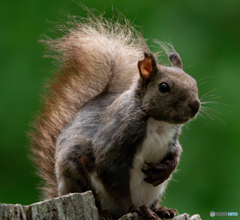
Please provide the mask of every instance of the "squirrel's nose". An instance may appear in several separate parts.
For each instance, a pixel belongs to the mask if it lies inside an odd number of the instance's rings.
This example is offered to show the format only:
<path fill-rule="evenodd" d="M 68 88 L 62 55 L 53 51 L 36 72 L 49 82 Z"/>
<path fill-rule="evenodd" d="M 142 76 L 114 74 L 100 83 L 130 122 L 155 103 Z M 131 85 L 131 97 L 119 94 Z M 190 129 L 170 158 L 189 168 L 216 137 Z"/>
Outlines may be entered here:
<path fill-rule="evenodd" d="M 200 107 L 200 103 L 199 99 L 195 98 L 191 100 L 188 104 L 189 106 L 192 111 L 192 112 L 194 115 L 198 112 Z"/>

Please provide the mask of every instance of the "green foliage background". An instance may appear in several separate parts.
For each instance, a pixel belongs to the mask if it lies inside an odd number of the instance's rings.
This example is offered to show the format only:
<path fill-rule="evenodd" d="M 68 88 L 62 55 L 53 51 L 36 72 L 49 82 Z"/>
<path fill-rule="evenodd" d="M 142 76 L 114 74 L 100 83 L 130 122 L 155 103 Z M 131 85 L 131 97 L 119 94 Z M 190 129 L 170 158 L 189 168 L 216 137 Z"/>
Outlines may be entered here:
<path fill-rule="evenodd" d="M 151 45 L 154 38 L 163 41 L 170 41 L 181 56 L 185 71 L 197 79 L 199 85 L 200 97 L 211 90 L 218 89 L 208 94 L 214 94 L 222 98 L 206 100 L 220 103 L 205 105 L 213 109 L 208 112 L 214 121 L 204 114 L 184 127 L 180 140 L 184 149 L 178 171 L 173 177 L 175 179 L 170 184 L 163 200 L 163 205 L 175 208 L 181 213 L 186 212 L 191 214 L 200 213 L 203 219 L 210 218 L 209 211 L 222 212 L 240 212 L 240 168 L 239 164 L 240 144 L 239 122 L 240 102 L 239 84 L 240 80 L 240 1 L 236 0 L 228 1 L 224 0 L 198 1 L 189 0 L 183 1 L 140 0 L 136 1 L 130 0 L 113 1 L 107 0 L 81 0 L 82 3 L 101 12 L 106 11 L 106 17 L 111 17 L 113 13 L 112 7 L 116 8 L 124 14 L 135 23 Z M 0 203 L 20 203 L 25 205 L 39 201 L 37 186 L 39 180 L 34 173 L 35 171 L 28 157 L 28 141 L 25 133 L 30 129 L 29 125 L 40 106 L 40 94 L 44 91 L 43 86 L 47 78 L 51 76 L 54 69 L 51 60 L 42 58 L 45 52 L 44 46 L 38 42 L 42 34 L 53 36 L 51 29 L 53 25 L 47 21 L 54 21 L 68 20 L 64 14 L 87 16 L 86 14 L 75 2 L 68 0 L 49 1 L 45 0 L 37 1 L 20 0 L 22 1 L 0 1 L 0 132 Z"/>

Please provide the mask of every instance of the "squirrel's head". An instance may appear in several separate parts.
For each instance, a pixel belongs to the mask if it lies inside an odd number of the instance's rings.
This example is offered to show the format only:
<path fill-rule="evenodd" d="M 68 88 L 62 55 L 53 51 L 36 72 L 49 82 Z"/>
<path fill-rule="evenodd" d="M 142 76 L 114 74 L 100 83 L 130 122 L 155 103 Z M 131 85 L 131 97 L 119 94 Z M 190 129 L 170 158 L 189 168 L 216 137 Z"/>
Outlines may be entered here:
<path fill-rule="evenodd" d="M 137 88 L 138 94 L 141 100 L 141 107 L 144 112 L 149 116 L 156 120 L 168 122 L 172 124 L 184 124 L 190 119 L 194 118 L 198 112 L 200 107 L 200 102 L 198 96 L 198 89 L 196 81 L 190 76 L 183 71 L 182 67 L 182 63 L 181 59 L 177 53 L 172 53 L 168 56 L 171 62 L 171 67 L 167 67 L 162 65 L 158 65 L 152 53 L 145 53 L 145 58 L 138 62 L 138 67 L 140 75 Z"/>

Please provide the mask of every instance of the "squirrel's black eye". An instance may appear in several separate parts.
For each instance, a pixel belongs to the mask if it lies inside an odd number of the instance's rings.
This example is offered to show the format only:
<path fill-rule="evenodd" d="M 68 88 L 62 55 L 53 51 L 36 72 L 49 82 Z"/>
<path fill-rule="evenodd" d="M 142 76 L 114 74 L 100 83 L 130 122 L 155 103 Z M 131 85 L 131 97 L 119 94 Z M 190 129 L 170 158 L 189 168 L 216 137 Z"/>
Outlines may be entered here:
<path fill-rule="evenodd" d="M 158 89 L 160 89 L 158 90 L 162 93 L 165 93 L 170 92 L 170 88 L 168 84 L 164 82 L 160 84 Z"/>

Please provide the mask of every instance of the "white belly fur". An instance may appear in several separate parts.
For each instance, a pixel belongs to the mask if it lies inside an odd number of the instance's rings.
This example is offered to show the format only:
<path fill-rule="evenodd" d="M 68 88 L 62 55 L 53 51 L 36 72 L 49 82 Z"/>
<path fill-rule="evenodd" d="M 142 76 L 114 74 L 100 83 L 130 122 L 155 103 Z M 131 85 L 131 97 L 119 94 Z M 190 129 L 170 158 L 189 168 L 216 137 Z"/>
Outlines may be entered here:
<path fill-rule="evenodd" d="M 144 205 L 150 205 L 163 194 L 167 186 L 168 180 L 165 181 L 161 184 L 155 187 L 150 184 L 145 182 L 144 179 L 147 176 L 142 172 L 142 168 L 147 169 L 145 162 L 158 163 L 163 159 L 166 154 L 168 150 L 168 144 L 174 135 L 175 131 L 174 126 L 168 123 L 154 120 L 155 119 L 150 118 L 148 122 L 146 138 L 140 148 L 137 152 L 134 158 L 133 163 L 133 167 L 130 171 L 130 186 L 132 197 L 133 203 L 139 206 Z"/>
<path fill-rule="evenodd" d="M 145 162 L 159 163 L 163 158 L 166 154 L 168 150 L 168 144 L 174 134 L 174 125 L 170 125 L 169 123 L 157 121 L 150 118 L 148 122 L 146 138 L 134 157 L 133 163 L 133 167 L 130 171 L 130 187 L 133 203 L 139 206 L 144 205 L 150 205 L 164 192 L 167 185 L 168 179 L 164 182 L 156 187 L 154 187 L 150 184 L 145 182 L 143 179 L 146 177 L 142 171 L 142 168 L 147 169 Z M 120 216 L 122 214 L 116 205 L 112 201 L 107 192 L 106 192 L 102 183 L 97 177 L 94 172 L 90 177 L 93 186 L 99 196 L 101 205 L 103 210 L 107 209 L 116 216 Z"/>

